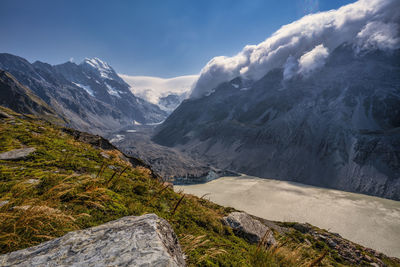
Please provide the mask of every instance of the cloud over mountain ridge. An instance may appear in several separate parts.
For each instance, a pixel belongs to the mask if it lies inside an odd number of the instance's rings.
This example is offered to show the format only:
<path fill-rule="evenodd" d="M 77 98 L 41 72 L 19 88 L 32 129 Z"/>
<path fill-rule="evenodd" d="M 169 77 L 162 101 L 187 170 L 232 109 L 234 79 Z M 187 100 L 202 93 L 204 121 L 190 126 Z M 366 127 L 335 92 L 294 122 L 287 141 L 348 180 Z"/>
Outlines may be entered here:
<path fill-rule="evenodd" d="M 308 15 L 292 23 L 283 26 L 263 42 L 257 45 L 247 45 L 237 55 L 230 57 L 223 56 L 215 57 L 211 60 L 207 64 L 201 71 L 199 78 L 194 85 L 191 94 L 192 99 L 205 95 L 222 82 L 241 76 L 248 79 L 257 80 L 274 68 L 284 67 L 288 78 L 296 72 L 306 75 L 314 69 L 322 66 L 327 55 L 340 45 L 344 43 L 352 44 L 357 52 L 373 49 L 389 50 L 400 48 L 399 28 L 400 16 L 400 0 L 360 0 L 335 10 Z"/>
<path fill-rule="evenodd" d="M 149 76 L 132 76 L 123 74 L 119 74 L 131 87 L 131 91 L 137 96 L 142 98 L 154 104 L 157 104 L 160 98 L 166 96 L 170 94 L 178 94 L 178 95 L 186 93 L 189 91 L 193 83 L 198 77 L 198 75 L 191 75 L 181 76 L 170 78 L 164 78 Z"/>

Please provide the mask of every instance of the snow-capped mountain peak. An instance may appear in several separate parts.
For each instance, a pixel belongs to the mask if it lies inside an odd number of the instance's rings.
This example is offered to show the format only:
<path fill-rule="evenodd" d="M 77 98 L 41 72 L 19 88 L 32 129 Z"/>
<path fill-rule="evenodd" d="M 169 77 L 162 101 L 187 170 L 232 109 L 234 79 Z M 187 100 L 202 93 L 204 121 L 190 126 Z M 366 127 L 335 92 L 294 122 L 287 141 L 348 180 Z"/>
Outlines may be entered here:
<path fill-rule="evenodd" d="M 102 71 L 108 70 L 108 71 L 113 69 L 107 64 L 107 63 L 96 57 L 94 58 L 85 58 L 83 62 L 84 62 L 99 70 L 104 70 Z"/>
<path fill-rule="evenodd" d="M 115 79 L 116 74 L 115 72 L 109 64 L 96 57 L 92 58 L 85 58 L 81 64 L 80 65 L 89 67 L 90 70 L 97 72 L 100 76 L 101 78 L 106 79 Z"/>

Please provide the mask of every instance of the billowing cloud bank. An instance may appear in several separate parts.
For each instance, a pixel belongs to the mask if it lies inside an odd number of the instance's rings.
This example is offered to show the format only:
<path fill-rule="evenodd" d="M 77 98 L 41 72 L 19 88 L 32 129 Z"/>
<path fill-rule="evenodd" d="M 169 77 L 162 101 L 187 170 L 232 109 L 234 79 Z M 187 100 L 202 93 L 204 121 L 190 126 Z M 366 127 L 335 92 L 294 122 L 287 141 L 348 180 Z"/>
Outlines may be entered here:
<path fill-rule="evenodd" d="M 208 93 L 220 83 L 240 76 L 250 79 L 257 80 L 266 74 L 269 70 L 279 67 L 285 67 L 284 74 L 285 78 L 289 78 L 295 74 L 309 75 L 313 70 L 322 66 L 330 52 L 343 43 L 349 43 L 354 44 L 358 51 L 368 49 L 395 49 L 400 48 L 399 26 L 400 16 L 400 0 L 360 0 L 352 4 L 347 5 L 335 10 L 308 15 L 295 22 L 284 26 L 263 42 L 257 45 L 248 45 L 239 53 L 232 57 L 221 56 L 213 58 L 202 70 L 199 77 L 192 90 L 191 97 L 200 97 Z"/>
<path fill-rule="evenodd" d="M 193 84 L 199 76 L 197 75 L 189 75 L 176 77 L 167 79 L 163 78 L 147 76 L 132 76 L 121 74 L 118 75 L 127 82 L 131 87 L 131 91 L 137 96 L 147 100 L 152 103 L 157 104 L 160 98 L 166 96 L 170 94 L 178 94 L 178 95 L 189 92 Z"/>

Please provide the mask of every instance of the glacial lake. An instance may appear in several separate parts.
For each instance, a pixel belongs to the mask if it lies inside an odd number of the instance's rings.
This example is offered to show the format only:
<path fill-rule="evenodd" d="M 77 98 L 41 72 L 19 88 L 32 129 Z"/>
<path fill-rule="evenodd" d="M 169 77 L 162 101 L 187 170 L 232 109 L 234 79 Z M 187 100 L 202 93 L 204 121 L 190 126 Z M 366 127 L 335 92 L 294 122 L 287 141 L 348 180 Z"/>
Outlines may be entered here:
<path fill-rule="evenodd" d="M 186 193 L 195 195 L 200 197 L 206 194 L 205 198 L 224 206 L 229 206 L 269 220 L 295 222 L 307 222 L 318 227 L 337 233 L 347 239 L 391 256 L 400 257 L 400 201 L 396 201 L 359 194 L 310 186 L 296 183 L 246 176 L 238 177 L 223 177 L 204 184 L 181 186 L 174 186 L 175 191 L 182 190 Z"/>

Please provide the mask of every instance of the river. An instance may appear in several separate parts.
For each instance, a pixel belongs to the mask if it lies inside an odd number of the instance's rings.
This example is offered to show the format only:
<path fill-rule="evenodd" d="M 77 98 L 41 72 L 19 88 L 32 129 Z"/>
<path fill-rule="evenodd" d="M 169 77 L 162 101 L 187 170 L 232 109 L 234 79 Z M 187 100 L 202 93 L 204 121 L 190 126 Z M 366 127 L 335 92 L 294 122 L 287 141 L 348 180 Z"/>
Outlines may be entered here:
<path fill-rule="evenodd" d="M 181 186 L 174 186 L 175 190 L 182 190 L 187 193 L 199 196 L 208 195 L 205 197 L 218 204 L 235 208 L 266 219 L 278 221 L 307 222 L 320 228 L 335 232 L 352 241 L 379 251 L 391 256 L 400 257 L 400 202 L 381 198 L 335 190 L 315 187 L 296 183 L 246 176 L 238 177 L 223 177 L 204 184 Z"/>

